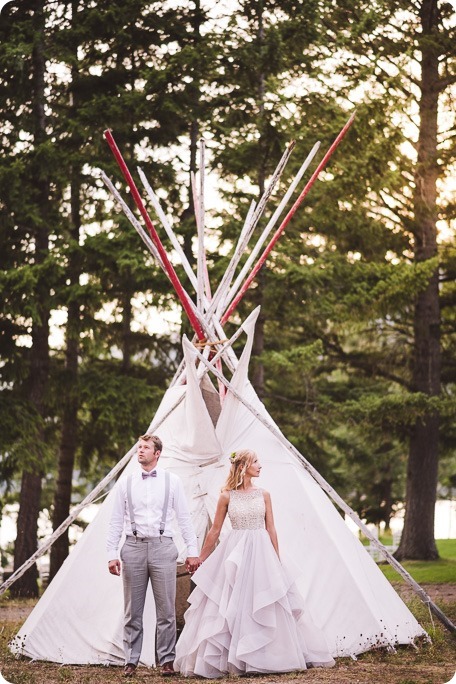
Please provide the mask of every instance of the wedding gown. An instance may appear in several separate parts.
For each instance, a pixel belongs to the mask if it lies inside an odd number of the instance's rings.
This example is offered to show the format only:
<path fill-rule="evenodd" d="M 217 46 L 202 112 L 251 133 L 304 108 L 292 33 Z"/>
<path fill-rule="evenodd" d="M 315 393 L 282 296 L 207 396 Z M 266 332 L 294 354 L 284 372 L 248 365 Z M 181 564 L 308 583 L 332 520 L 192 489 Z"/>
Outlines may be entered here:
<path fill-rule="evenodd" d="M 236 490 L 230 491 L 228 514 L 233 528 L 193 576 L 196 587 L 189 598 L 190 606 L 185 614 L 185 625 L 177 644 L 174 669 L 188 676 L 195 675 L 214 679 L 227 674 L 286 672 L 320 666 L 332 667 L 334 663 L 323 634 L 313 623 L 306 611 L 303 600 L 278 558 L 265 527 L 265 503 L 262 489 L 255 489 L 247 492 Z"/>

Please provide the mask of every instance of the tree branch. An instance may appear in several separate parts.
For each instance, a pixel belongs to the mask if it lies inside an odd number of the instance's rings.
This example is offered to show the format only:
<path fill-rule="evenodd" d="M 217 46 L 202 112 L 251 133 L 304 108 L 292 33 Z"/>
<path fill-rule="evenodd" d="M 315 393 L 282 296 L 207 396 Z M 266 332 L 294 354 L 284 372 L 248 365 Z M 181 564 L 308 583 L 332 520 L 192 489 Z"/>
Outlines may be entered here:
<path fill-rule="evenodd" d="M 373 364 L 355 354 L 348 353 L 343 350 L 339 343 L 326 342 L 326 346 L 337 354 L 338 357 L 345 362 L 348 362 L 352 367 L 362 371 L 366 376 L 370 377 L 377 376 L 396 383 L 412 392 L 412 385 L 403 378 L 380 368 L 375 364 Z"/>
<path fill-rule="evenodd" d="M 456 74 L 453 74 L 453 75 L 440 79 L 438 83 L 438 88 L 439 92 L 441 92 L 450 85 L 454 84 L 456 81 Z"/>

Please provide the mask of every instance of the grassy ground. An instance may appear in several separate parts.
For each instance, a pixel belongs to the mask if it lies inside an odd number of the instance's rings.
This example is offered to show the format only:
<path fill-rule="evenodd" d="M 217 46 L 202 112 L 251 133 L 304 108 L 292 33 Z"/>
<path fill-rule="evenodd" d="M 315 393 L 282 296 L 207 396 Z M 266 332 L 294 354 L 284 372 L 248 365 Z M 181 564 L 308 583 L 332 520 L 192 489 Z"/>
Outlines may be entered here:
<path fill-rule="evenodd" d="M 437 546 L 440 556 L 440 560 L 423 562 L 419 561 L 406 561 L 402 564 L 405 568 L 419 584 L 436 583 L 456 583 L 456 539 L 454 540 L 437 540 Z M 404 581 L 398 574 L 389 564 L 385 563 L 380 566 L 386 577 L 391 581 Z"/>
<path fill-rule="evenodd" d="M 406 601 L 409 607 L 431 637 L 432 643 L 420 642 L 416 649 L 409 647 L 400 647 L 395 654 L 380 650 L 364 654 L 356 660 L 338 659 L 335 668 L 328 670 L 317 669 L 298 673 L 248 676 L 240 678 L 228 677 L 218 680 L 223 684 L 233 684 L 237 682 L 259 684 L 445 684 L 455 677 L 451 684 L 456 684 L 456 637 L 431 618 L 428 610 L 417 598 Z M 0 599 L 0 613 L 2 620 L 0 627 L 0 684 L 112 684 L 124 681 L 122 668 L 95 666 L 62 666 L 50 663 L 34 662 L 13 656 L 8 649 L 8 642 L 18 631 L 33 602 L 29 601 L 13 601 L 2 595 Z M 428 584 L 428 591 L 433 584 L 443 598 L 434 600 L 449 618 L 456 624 L 456 603 L 454 589 L 456 585 L 456 539 L 438 543 L 441 560 L 429 563 L 405 563 L 406 567 L 416 580 Z M 166 681 L 156 669 L 139 668 L 133 680 L 139 684 L 159 684 Z M 391 576 L 400 594 L 405 588 L 398 582 L 399 576 L 391 570 Z M 170 682 L 185 684 L 186 680 L 179 676 L 166 678 Z M 389 567 L 382 566 L 383 571 L 389 577 Z"/>
<path fill-rule="evenodd" d="M 338 659 L 336 667 L 330 670 L 315 669 L 304 672 L 270 676 L 229 677 L 219 680 L 223 684 L 233 684 L 237 681 L 248 682 L 255 684 L 302 684 L 307 682 L 311 684 L 443 684 L 450 681 L 456 673 L 456 638 L 436 622 L 432 623 L 426 607 L 417 599 L 413 599 L 408 605 L 432 638 L 432 643 L 419 643 L 416 650 L 411 647 L 401 647 L 393 654 L 380 650 L 364 654 L 356 660 Z M 50 663 L 32 662 L 26 659 L 13 657 L 8 648 L 8 642 L 21 626 L 22 620 L 14 621 L 4 620 L 0 630 L 0 671 L 4 679 L 0 679 L 0 684 L 7 682 L 14 684 L 106 684 L 124 681 L 122 668 L 94 666 L 62 666 Z M 139 668 L 134 680 L 139 684 L 158 684 L 162 681 L 166 682 L 155 669 Z M 440 608 L 456 623 L 456 603 L 440 602 Z M 9 601 L 8 611 L 15 608 L 19 610 L 24 607 L 24 601 Z M 185 678 L 177 676 L 168 678 L 168 682 L 185 683 Z M 25 608 L 31 605 L 29 600 Z"/>

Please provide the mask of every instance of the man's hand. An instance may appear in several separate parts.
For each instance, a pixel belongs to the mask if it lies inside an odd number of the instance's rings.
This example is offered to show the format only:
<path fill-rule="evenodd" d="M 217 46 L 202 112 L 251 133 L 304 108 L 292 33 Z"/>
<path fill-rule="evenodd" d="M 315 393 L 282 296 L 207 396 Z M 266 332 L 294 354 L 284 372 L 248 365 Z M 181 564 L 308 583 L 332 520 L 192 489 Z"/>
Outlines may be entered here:
<path fill-rule="evenodd" d="M 201 563 L 199 557 L 188 557 L 186 560 L 185 564 L 187 571 L 191 574 L 192 574 L 197 570 Z"/>
<path fill-rule="evenodd" d="M 108 562 L 108 567 L 109 571 L 111 574 L 119 576 L 121 573 L 121 565 L 120 560 L 116 559 Z"/>

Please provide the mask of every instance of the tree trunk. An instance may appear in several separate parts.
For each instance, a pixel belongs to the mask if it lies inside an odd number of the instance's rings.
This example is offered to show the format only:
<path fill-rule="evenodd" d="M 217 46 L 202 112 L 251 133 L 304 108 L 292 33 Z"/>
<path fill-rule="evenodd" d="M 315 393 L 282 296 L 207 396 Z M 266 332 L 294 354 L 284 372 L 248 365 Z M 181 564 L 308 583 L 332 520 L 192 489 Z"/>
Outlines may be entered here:
<path fill-rule="evenodd" d="M 379 490 L 379 498 L 380 508 L 382 512 L 382 518 L 385 524 L 385 530 L 387 533 L 390 529 L 390 522 L 393 515 L 393 493 L 392 495 L 394 481 L 391 472 L 391 467 L 388 465 L 387 471 L 382 473 L 382 477 Z"/>
<path fill-rule="evenodd" d="M 14 572 L 37 550 L 38 519 L 40 510 L 41 488 L 41 475 L 23 471 L 21 484 L 20 507 L 17 522 L 17 536 L 14 549 Z M 35 564 L 11 586 L 11 594 L 14 598 L 19 597 L 38 597 L 38 570 Z"/>
<path fill-rule="evenodd" d="M 72 480 L 77 444 L 79 395 L 78 388 L 78 365 L 80 322 L 80 304 L 71 297 L 68 307 L 68 316 L 66 333 L 65 388 L 62 422 L 62 429 L 59 454 L 57 486 L 54 497 L 53 516 L 53 530 L 57 529 L 62 522 L 68 517 L 70 511 L 72 488 Z M 80 225 L 80 184 L 78 170 L 74 175 L 71 187 L 71 239 L 73 246 L 70 253 L 67 273 L 72 286 L 78 285 L 80 272 L 80 258 L 78 252 Z M 55 576 L 69 553 L 68 528 L 56 541 L 51 548 L 50 563 L 50 580 Z"/>
<path fill-rule="evenodd" d="M 122 306 L 122 371 L 124 374 L 128 374 L 131 368 L 131 358 L 132 354 L 131 347 L 131 339 L 132 335 L 131 326 L 133 314 L 132 307 L 132 296 L 131 277 L 130 274 L 126 281 L 126 289 L 122 296 L 123 305 Z"/>
<path fill-rule="evenodd" d="M 33 451 L 30 455 L 28 468 L 24 470 L 22 477 L 14 557 L 14 570 L 18 569 L 37 549 L 37 532 L 42 486 L 42 473 L 44 434 L 44 421 L 41 420 L 33 440 Z M 40 418 L 45 418 L 49 367 L 49 288 L 44 280 L 40 279 L 36 287 L 36 303 L 37 313 L 32 325 L 32 346 L 30 354 L 30 371 L 28 387 L 29 400 Z M 37 0 L 34 10 L 34 42 L 32 56 L 32 72 L 34 135 L 35 149 L 46 140 L 45 98 L 45 68 L 44 39 L 45 19 L 41 2 Z M 49 252 L 49 178 L 37 158 L 35 171 L 36 177 L 37 202 L 40 212 L 39 218 L 31 229 L 34 237 L 34 261 L 38 265 L 45 261 Z M 37 569 L 35 564 L 15 582 L 11 589 L 12 596 L 38 596 Z"/>
<path fill-rule="evenodd" d="M 254 296 L 255 302 L 255 307 L 261 306 L 261 310 L 256 323 L 254 339 L 252 350 L 252 371 L 251 380 L 258 397 L 262 400 L 265 394 L 264 379 L 264 365 L 261 359 L 264 348 L 264 338 L 265 318 L 263 309 L 264 289 L 264 272 L 265 266 L 263 266 L 257 276 L 257 285 Z M 266 159 L 264 122 L 265 124 L 265 111 L 264 107 L 265 93 L 265 78 L 262 63 L 262 55 L 264 39 L 263 10 L 263 2 L 259 1 L 257 9 L 258 23 L 257 37 L 260 69 L 258 76 L 258 87 L 259 127 L 260 131 L 259 144 L 259 159 L 258 176 L 259 198 L 264 194 L 266 176 L 265 165 Z"/>
<path fill-rule="evenodd" d="M 79 306 L 76 312 L 70 312 L 70 306 L 68 308 L 67 346 L 66 350 L 65 391 L 62 424 L 62 430 L 59 453 L 57 485 L 54 497 L 53 516 L 53 530 L 57 529 L 62 522 L 68 517 L 71 503 L 72 485 L 72 477 L 75 459 L 78 425 L 77 421 L 78 405 L 78 338 L 71 339 L 70 326 L 77 321 L 79 324 Z M 50 573 L 49 580 L 53 579 L 69 553 L 68 528 L 54 543 L 51 548 L 50 561 Z M 70 316 L 72 320 L 70 325 Z"/>
<path fill-rule="evenodd" d="M 43 475 L 41 468 L 44 458 L 42 446 L 45 440 L 44 430 L 42 421 L 33 437 L 33 453 L 30 453 L 30 462 L 32 470 L 23 470 L 17 524 L 17 534 L 14 551 L 14 570 L 18 569 L 37 549 L 38 544 L 37 539 L 38 520 L 40 508 Z M 29 399 L 40 417 L 44 418 L 47 386 L 49 360 L 48 335 L 49 337 L 48 318 L 44 318 L 44 325 L 34 326 L 32 357 L 32 366 L 30 376 L 30 390 Z M 13 597 L 25 596 L 32 597 L 38 596 L 37 569 L 36 564 L 15 582 L 11 589 L 11 593 Z M 44 316 L 49 316 L 49 311 L 41 311 Z"/>
<path fill-rule="evenodd" d="M 264 336 L 265 318 L 263 314 L 263 308 L 261 308 L 255 327 L 255 333 L 252 348 L 252 364 L 251 381 L 259 398 L 263 400 L 265 394 L 264 379 L 264 365 L 261 360 L 261 356 L 264 350 Z M 257 286 L 254 291 L 255 307 L 262 306 L 263 301 L 264 281 L 264 267 L 262 267 L 257 276 Z"/>
<path fill-rule="evenodd" d="M 62 428 L 59 453 L 58 474 L 53 507 L 53 530 L 55 531 L 68 516 L 70 511 L 72 490 L 72 481 L 77 445 L 79 396 L 78 378 L 79 364 L 80 306 L 71 291 L 67 307 L 68 317 L 66 331 L 65 374 L 63 404 Z M 79 251 L 81 220 L 81 211 L 80 190 L 81 182 L 79 161 L 75 160 L 71 170 L 71 208 L 69 232 L 69 252 L 67 274 L 72 289 L 78 286 L 81 269 L 81 259 Z M 56 575 L 69 553 L 69 527 L 51 547 L 49 581 Z M 72 68 L 72 75 L 70 97 L 71 106 L 75 115 L 79 107 L 78 96 L 78 47 L 76 39 L 72 46 L 75 63 Z M 72 151 L 76 158 L 82 142 L 80 134 L 76 131 L 72 138 Z M 72 20 L 72 28 L 75 29 L 79 0 L 74 0 L 71 4 Z"/>
<path fill-rule="evenodd" d="M 414 206 L 415 220 L 415 261 L 419 263 L 436 256 L 437 252 L 436 202 L 437 198 L 436 184 L 438 175 L 437 156 L 437 127 L 439 84 L 437 37 L 438 29 L 437 0 L 423 0 L 420 13 L 422 29 L 421 46 L 421 83 L 420 124 L 418 144 L 418 156 L 415 174 Z M 435 413 L 429 413 L 413 425 L 410 441 L 406 493 L 406 510 L 403 533 L 396 557 L 412 559 L 429 560 L 438 558 L 434 535 L 434 518 L 438 469 L 439 416 Z M 414 313 L 414 335 L 413 390 L 432 396 L 440 394 L 441 351 L 440 346 L 440 312 L 438 274 L 437 268 L 427 287 L 416 299 Z"/>
<path fill-rule="evenodd" d="M 195 119 L 190 122 L 190 161 L 188 181 L 189 185 L 189 202 L 180 215 L 180 224 L 183 231 L 180 235 L 183 239 L 182 249 L 192 269 L 194 269 L 196 262 L 193 252 L 193 238 L 195 234 L 196 227 L 195 218 L 195 208 L 191 183 L 191 174 L 197 172 L 197 156 L 199 129 L 198 121 Z M 185 334 L 191 338 L 193 337 L 194 331 L 186 316 L 183 314 L 180 331 L 181 336 Z M 196 297 L 194 297 L 192 291 L 189 289 L 189 295 L 196 303 Z"/>

